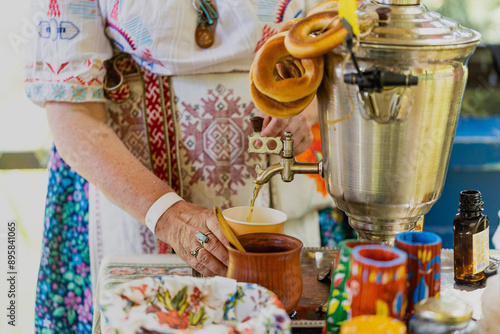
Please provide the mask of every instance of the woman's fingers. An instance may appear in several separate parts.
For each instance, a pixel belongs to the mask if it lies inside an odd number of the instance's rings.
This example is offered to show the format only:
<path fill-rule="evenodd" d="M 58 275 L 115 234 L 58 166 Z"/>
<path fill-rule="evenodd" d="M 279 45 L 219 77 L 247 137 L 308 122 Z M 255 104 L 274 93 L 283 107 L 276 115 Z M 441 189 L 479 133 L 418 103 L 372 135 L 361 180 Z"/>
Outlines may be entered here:
<path fill-rule="evenodd" d="M 211 254 L 219 261 L 226 266 L 227 266 L 229 261 L 227 247 L 221 243 L 218 239 L 214 234 L 210 234 L 209 237 L 209 241 L 203 244 L 204 249 L 208 251 Z"/>
<path fill-rule="evenodd" d="M 313 136 L 311 128 L 318 120 L 318 109 L 316 97 L 315 100 L 301 113 L 293 117 L 286 119 L 279 119 L 264 115 L 263 129 L 261 135 L 265 137 L 280 137 L 284 140 L 284 132 L 289 131 L 293 132 L 294 148 L 294 156 L 302 153 L 308 149 L 313 140 Z"/>
<path fill-rule="evenodd" d="M 227 266 L 229 262 L 227 247 L 229 244 L 222 231 L 215 215 L 211 210 L 207 209 L 203 211 L 203 215 L 198 215 L 200 218 L 200 222 L 206 226 L 201 227 L 196 231 L 195 236 L 201 243 L 203 241 L 196 237 L 196 232 L 201 232 L 208 240 L 202 244 L 204 248 L 218 260 L 222 263 Z"/>
<path fill-rule="evenodd" d="M 264 124 L 263 129 L 261 133 L 262 136 L 267 137 L 273 137 L 282 136 L 288 123 L 288 119 L 284 119 L 270 118 L 270 120 Z"/>
<path fill-rule="evenodd" d="M 178 202 L 172 208 L 167 211 L 156 230 L 158 237 L 170 244 L 179 256 L 197 271 L 206 276 L 212 276 L 216 275 L 225 276 L 227 271 L 228 255 L 226 244 L 228 243 L 221 231 L 214 214 L 210 210 L 194 204 L 186 202 Z M 208 240 L 199 235 L 197 237 L 197 232 L 203 233 Z"/>
<path fill-rule="evenodd" d="M 298 155 L 307 150 L 312 142 L 313 138 L 311 127 L 306 117 L 301 115 L 296 116 L 296 117 L 288 119 L 279 119 L 271 118 L 261 133 L 262 136 L 267 137 L 279 137 L 284 138 L 284 131 L 290 131 L 293 133 L 294 147 L 294 155 Z"/>
<path fill-rule="evenodd" d="M 212 272 L 212 275 L 225 276 L 227 272 L 227 266 L 229 261 L 227 247 L 228 241 L 224 236 L 216 219 L 214 214 L 210 211 L 206 210 L 206 215 L 203 220 L 206 225 L 203 229 L 203 231 L 209 230 L 209 232 L 201 232 L 208 240 L 202 243 L 200 239 L 200 244 L 203 248 L 200 249 L 196 257 L 198 261 L 198 265 L 202 271 L 202 267 L 206 268 Z M 226 245 L 223 244 L 225 241 Z"/>
<path fill-rule="evenodd" d="M 227 273 L 227 266 L 221 262 L 211 253 L 205 248 L 201 248 L 198 253 L 196 257 L 197 262 L 194 264 L 193 268 L 206 276 L 212 276 L 216 275 L 225 277 Z M 206 272 L 206 274 L 203 273 Z"/>
<path fill-rule="evenodd" d="M 213 237 L 216 242 L 212 243 L 210 241 L 205 245 L 208 250 L 223 263 L 228 266 L 229 262 L 229 258 L 227 248 L 229 246 L 229 242 L 223 233 L 221 228 L 214 213 L 210 211 L 210 216 L 206 219 L 206 223 L 209 230 L 214 234 L 209 235 Z"/>

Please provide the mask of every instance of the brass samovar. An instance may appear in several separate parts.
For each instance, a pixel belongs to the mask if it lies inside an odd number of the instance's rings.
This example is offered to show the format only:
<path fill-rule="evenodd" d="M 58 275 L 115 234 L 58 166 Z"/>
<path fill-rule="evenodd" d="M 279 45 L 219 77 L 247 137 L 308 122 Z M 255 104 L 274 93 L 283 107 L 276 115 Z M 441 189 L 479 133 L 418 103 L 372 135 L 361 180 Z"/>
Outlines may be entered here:
<path fill-rule="evenodd" d="M 360 237 L 391 242 L 397 233 L 413 229 L 421 216 L 426 214 L 441 195 L 445 179 L 468 73 L 467 62 L 480 40 L 480 34 L 434 12 L 429 11 L 419 0 L 377 0 L 360 3 L 357 13 L 359 18 L 378 13 L 380 20 L 360 39 L 350 39 L 324 56 L 325 74 L 317 95 L 318 101 L 323 160 L 317 164 L 296 162 L 293 153 L 292 133 L 287 132 L 282 146 L 273 151 L 282 155 L 281 162 L 264 170 L 257 166 L 256 184 L 266 183 L 274 174 L 280 174 L 284 181 L 292 181 L 294 174 L 318 173 L 324 177 L 328 191 L 339 208 L 348 215 L 350 225 L 356 230 Z M 265 145 L 257 150 L 252 143 L 257 139 L 268 141 L 256 131 L 250 138 L 250 152 L 270 152 Z"/>

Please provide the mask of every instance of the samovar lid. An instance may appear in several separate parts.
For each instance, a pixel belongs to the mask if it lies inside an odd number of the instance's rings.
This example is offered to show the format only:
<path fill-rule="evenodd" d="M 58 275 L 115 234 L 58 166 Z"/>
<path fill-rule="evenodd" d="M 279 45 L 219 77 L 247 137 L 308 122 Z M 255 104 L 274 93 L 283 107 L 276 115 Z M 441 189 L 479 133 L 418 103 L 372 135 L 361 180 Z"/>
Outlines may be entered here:
<path fill-rule="evenodd" d="M 462 47 L 464 44 L 479 43 L 481 36 L 477 31 L 463 27 L 457 22 L 438 13 L 430 11 L 427 8 L 420 0 L 379 0 L 371 1 L 365 0 L 358 8 L 358 15 L 374 11 L 382 7 L 386 7 L 391 10 L 386 20 L 381 19 L 379 23 L 375 25 L 372 31 L 361 39 L 362 44 L 368 46 L 374 46 L 378 44 L 384 45 L 428 47 Z"/>

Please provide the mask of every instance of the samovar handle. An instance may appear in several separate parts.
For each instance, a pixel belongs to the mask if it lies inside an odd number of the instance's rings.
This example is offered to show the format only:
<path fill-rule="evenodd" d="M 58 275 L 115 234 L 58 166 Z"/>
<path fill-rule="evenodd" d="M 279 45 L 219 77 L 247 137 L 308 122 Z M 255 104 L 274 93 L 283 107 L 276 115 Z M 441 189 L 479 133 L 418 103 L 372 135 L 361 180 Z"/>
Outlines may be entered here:
<path fill-rule="evenodd" d="M 263 118 L 256 116 L 251 119 L 254 132 L 249 138 L 249 144 L 248 153 L 266 153 L 279 154 L 283 151 L 280 162 L 263 169 L 258 165 L 254 166 L 258 177 L 253 182 L 257 184 L 266 184 L 274 175 L 279 174 L 284 182 L 291 182 L 294 178 L 294 174 L 318 174 L 323 176 L 322 162 L 315 163 L 305 162 L 296 162 L 293 151 L 293 141 L 292 137 L 293 133 L 290 131 L 285 131 L 283 140 L 279 137 L 264 137 L 260 135 L 263 123 Z M 273 149 L 269 148 L 269 143 L 273 143 L 277 146 Z"/>
<path fill-rule="evenodd" d="M 262 137 L 261 134 L 264 118 L 257 116 L 253 116 L 251 120 L 254 132 L 249 137 L 249 144 L 248 153 L 268 153 L 275 154 L 279 155 L 283 149 L 283 143 L 280 137 Z M 271 149 L 269 144 L 274 143 L 273 146 L 276 145 L 274 149 Z"/>
<path fill-rule="evenodd" d="M 400 120 L 404 119 L 412 105 L 411 91 L 408 87 L 418 85 L 418 77 L 408 74 L 399 74 L 375 67 L 362 71 L 361 69 L 356 73 L 349 73 L 344 75 L 344 83 L 358 86 L 358 93 L 359 99 L 363 106 L 361 109 L 363 118 L 368 119 L 372 119 L 381 124 L 388 124 L 398 119 Z M 378 96 L 383 100 L 388 100 L 383 108 L 379 107 Z"/>
<path fill-rule="evenodd" d="M 381 124 L 389 124 L 396 120 L 403 121 L 409 113 L 413 104 L 413 96 L 411 90 L 407 89 L 407 87 L 395 87 L 381 93 L 371 92 L 358 92 L 357 96 L 362 104 L 362 108 L 359 109 L 362 117 L 367 120 L 372 119 Z M 383 100 L 387 99 L 384 107 L 380 107 L 378 102 L 378 95 L 387 94 L 391 96 L 389 98 L 383 97 L 379 97 L 379 98 Z"/>

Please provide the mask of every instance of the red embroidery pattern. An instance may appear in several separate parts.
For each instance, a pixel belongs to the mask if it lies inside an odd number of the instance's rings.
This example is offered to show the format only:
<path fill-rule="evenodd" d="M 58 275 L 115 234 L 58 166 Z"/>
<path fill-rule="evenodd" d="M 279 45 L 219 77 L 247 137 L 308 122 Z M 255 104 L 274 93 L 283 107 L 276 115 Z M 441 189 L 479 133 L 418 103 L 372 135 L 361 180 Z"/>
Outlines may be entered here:
<path fill-rule="evenodd" d="M 48 66 L 52 73 L 57 74 L 58 74 L 70 63 L 68 62 L 64 63 L 60 65 L 60 66 L 56 73 L 50 63 L 46 62 L 47 67 Z"/>
<path fill-rule="evenodd" d="M 151 62 L 155 64 L 157 64 L 163 67 L 164 66 L 162 62 L 154 58 L 151 53 L 149 49 L 148 48 L 144 48 L 141 58 L 142 58 Z"/>
<path fill-rule="evenodd" d="M 53 17 L 60 17 L 60 12 L 57 0 L 50 0 L 47 15 Z"/>
<path fill-rule="evenodd" d="M 149 135 L 149 142 L 152 166 L 154 173 L 164 181 L 171 185 L 174 190 L 178 191 L 173 185 L 171 161 L 173 145 L 169 145 L 169 143 L 175 143 L 175 134 L 171 134 L 173 127 L 169 105 L 169 89 L 167 81 L 147 70 L 143 70 L 143 74 L 145 85 L 145 100 L 147 115 L 147 123 Z M 158 253 L 166 253 L 168 250 L 168 245 L 158 240 Z M 178 180 L 175 180 L 178 189 Z M 168 119 L 170 116 L 170 125 Z"/>
<path fill-rule="evenodd" d="M 156 239 L 156 238 L 153 233 L 151 233 L 149 229 L 145 226 L 141 224 L 139 228 L 140 230 L 140 234 L 143 240 L 142 245 L 142 250 L 144 254 L 149 254 L 154 253 L 155 249 L 154 245 L 157 243 L 158 249 L 158 253 L 161 254 L 165 254 L 169 252 L 169 248 L 168 244 L 167 244 Z"/>
<path fill-rule="evenodd" d="M 282 0 L 279 6 L 278 7 L 278 11 L 276 19 L 276 23 L 281 23 L 283 20 L 284 14 L 287 8 L 287 7 L 291 0 Z"/>
<path fill-rule="evenodd" d="M 131 73 L 136 71 L 135 62 L 130 58 L 132 57 L 121 57 L 116 60 L 116 66 L 122 74 L 126 74 Z"/>
<path fill-rule="evenodd" d="M 102 85 L 102 81 L 93 76 L 88 75 L 89 79 L 85 80 L 80 76 L 74 76 L 72 75 L 65 78 L 59 79 L 51 80 L 52 83 L 61 83 L 59 82 L 69 83 L 77 85 L 85 85 L 90 86 L 94 84 L 98 86 Z M 47 62 L 43 63 L 36 63 L 27 64 L 26 67 L 31 69 L 35 68 L 39 68 L 46 65 L 53 74 L 58 75 L 62 72 L 69 72 L 73 71 L 72 66 L 69 62 L 63 63 L 55 70 L 53 64 Z M 96 73 L 104 69 L 102 62 L 94 60 L 94 63 L 89 60 L 87 62 L 87 67 L 93 67 Z M 26 76 L 24 80 L 25 83 L 41 81 L 41 79 L 37 77 L 35 78 Z M 34 70 L 38 72 L 42 72 L 44 71 L 41 69 Z M 47 82 L 49 80 L 43 79 Z"/>
<path fill-rule="evenodd" d="M 255 54 L 265 43 L 268 39 L 277 33 L 277 30 L 274 29 L 266 24 L 267 25 L 264 25 L 261 39 L 258 42 L 254 51 Z"/>
<path fill-rule="evenodd" d="M 117 21 L 118 13 L 119 0 L 117 0 L 114 5 L 110 14 L 110 16 L 113 20 Z"/>
<path fill-rule="evenodd" d="M 191 185 L 200 182 L 204 182 L 214 191 L 215 195 L 224 198 L 222 207 L 232 207 L 231 197 L 237 194 L 238 187 L 250 182 L 255 176 L 255 172 L 251 166 L 260 161 L 258 155 L 247 153 L 248 145 L 246 138 L 252 131 L 248 116 L 256 110 L 253 103 L 242 103 L 240 97 L 234 96 L 232 89 L 227 89 L 220 83 L 215 89 L 210 89 L 207 96 L 201 99 L 199 106 L 181 102 L 183 108 L 181 122 L 183 136 L 184 154 L 181 158 L 181 166 L 188 177 Z M 185 197 L 190 198 L 189 187 L 185 188 Z"/>
<path fill-rule="evenodd" d="M 147 113 L 147 124 L 149 132 L 149 140 L 151 151 L 152 168 L 154 173 L 163 180 L 169 181 L 167 167 L 167 148 L 164 127 L 165 125 L 160 101 L 161 97 L 160 85 L 159 78 L 154 74 L 148 70 L 144 70 L 143 75 L 145 83 L 145 101 Z"/>
<path fill-rule="evenodd" d="M 115 88 L 107 89 L 106 90 L 106 94 L 108 98 L 115 102 L 120 103 L 121 103 L 127 100 L 130 96 L 131 92 L 130 87 L 126 81 L 124 83 Z"/>
<path fill-rule="evenodd" d="M 132 49 L 132 50 L 136 50 L 137 48 L 134 42 L 129 34 L 121 28 L 116 25 L 108 20 L 107 21 L 107 26 L 117 31 L 126 41 Z"/>

